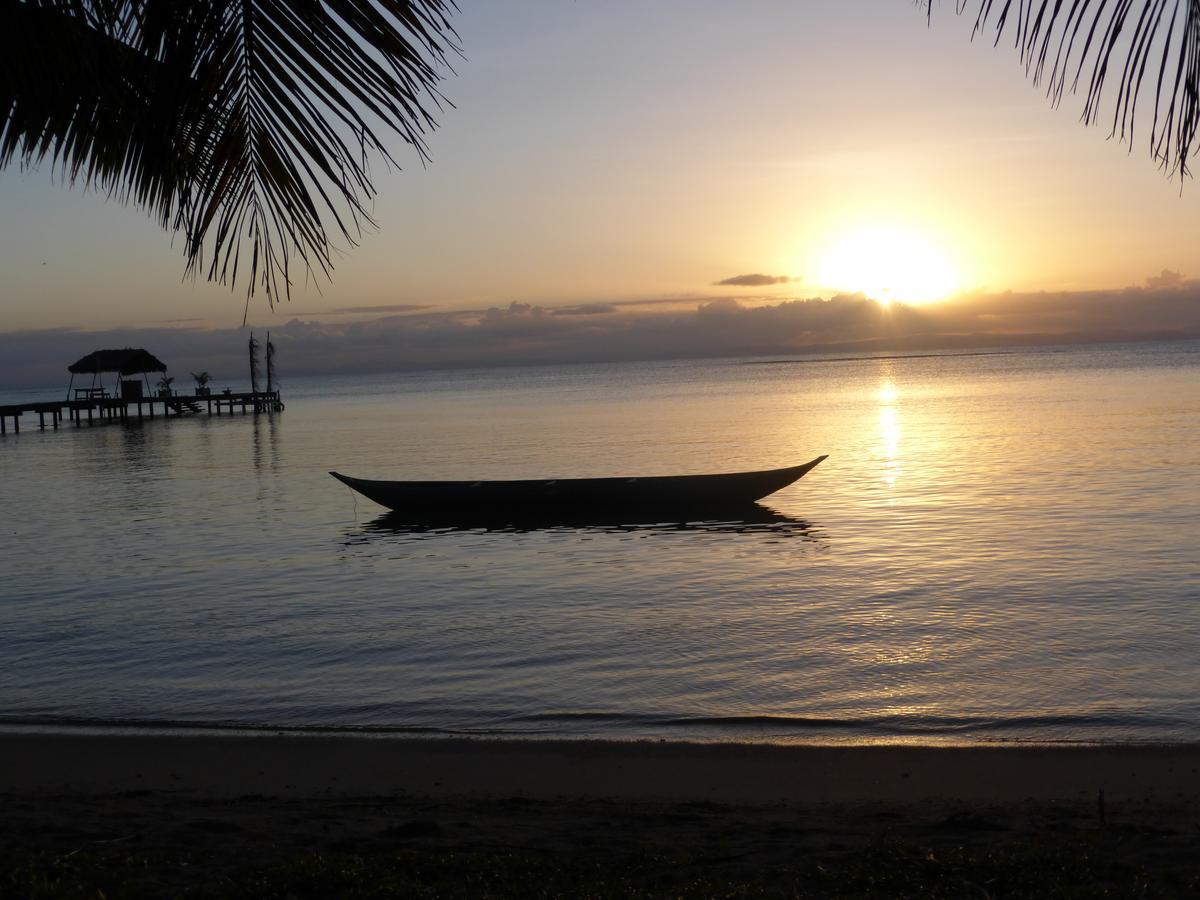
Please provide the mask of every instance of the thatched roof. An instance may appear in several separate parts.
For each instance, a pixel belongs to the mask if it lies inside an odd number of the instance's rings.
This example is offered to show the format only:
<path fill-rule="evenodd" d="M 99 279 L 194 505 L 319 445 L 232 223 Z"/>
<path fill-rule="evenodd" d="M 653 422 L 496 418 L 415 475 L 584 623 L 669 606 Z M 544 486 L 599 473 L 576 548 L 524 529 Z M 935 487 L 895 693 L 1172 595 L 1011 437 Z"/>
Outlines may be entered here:
<path fill-rule="evenodd" d="M 149 372 L 166 372 L 167 366 L 144 349 L 126 348 L 94 351 L 67 367 L 71 374 L 117 372 L 123 375 L 137 374 Z"/>

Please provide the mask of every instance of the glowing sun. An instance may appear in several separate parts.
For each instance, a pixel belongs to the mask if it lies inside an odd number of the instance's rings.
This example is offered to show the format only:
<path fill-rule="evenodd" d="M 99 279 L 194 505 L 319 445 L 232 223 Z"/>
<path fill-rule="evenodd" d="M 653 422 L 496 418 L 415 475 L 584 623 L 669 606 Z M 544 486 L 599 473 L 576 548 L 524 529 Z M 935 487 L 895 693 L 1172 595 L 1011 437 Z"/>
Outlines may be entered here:
<path fill-rule="evenodd" d="M 958 274 L 946 254 L 919 233 L 896 228 L 865 228 L 848 233 L 830 247 L 820 262 L 819 283 L 831 289 L 863 294 L 885 305 L 893 301 L 914 304 L 946 299 L 960 287 Z"/>

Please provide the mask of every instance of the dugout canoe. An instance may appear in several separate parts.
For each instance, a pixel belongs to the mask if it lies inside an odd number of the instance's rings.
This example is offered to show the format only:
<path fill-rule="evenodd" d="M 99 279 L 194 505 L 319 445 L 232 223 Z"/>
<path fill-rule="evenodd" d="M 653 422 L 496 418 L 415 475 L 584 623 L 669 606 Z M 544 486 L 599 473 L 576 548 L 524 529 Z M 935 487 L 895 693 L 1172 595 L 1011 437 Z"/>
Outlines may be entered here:
<path fill-rule="evenodd" d="M 361 479 L 330 471 L 331 476 L 374 502 L 398 512 L 446 513 L 487 511 L 515 515 L 557 510 L 600 511 L 656 509 L 666 511 L 750 504 L 794 483 L 828 457 L 823 455 L 803 465 L 763 471 L 701 475 L 488 481 L 388 481 Z"/>

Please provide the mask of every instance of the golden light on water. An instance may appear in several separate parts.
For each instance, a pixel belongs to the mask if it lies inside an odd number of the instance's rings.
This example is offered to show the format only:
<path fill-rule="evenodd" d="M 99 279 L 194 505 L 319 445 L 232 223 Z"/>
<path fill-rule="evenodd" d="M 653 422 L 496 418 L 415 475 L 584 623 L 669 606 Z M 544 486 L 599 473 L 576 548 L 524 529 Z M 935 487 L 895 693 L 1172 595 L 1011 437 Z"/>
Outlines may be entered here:
<path fill-rule="evenodd" d="M 864 294 L 886 306 L 893 301 L 916 304 L 944 299 L 954 294 L 960 285 L 959 273 L 944 252 L 925 236 L 915 231 L 890 227 L 869 227 L 848 232 L 831 245 L 820 261 L 818 280 L 821 285 L 832 290 Z"/>
<path fill-rule="evenodd" d="M 885 374 L 878 395 L 880 403 L 879 418 L 879 444 L 877 450 L 883 465 L 883 480 L 890 487 L 894 486 L 900 471 L 900 456 L 901 423 L 897 403 L 899 392 L 890 374 Z"/>

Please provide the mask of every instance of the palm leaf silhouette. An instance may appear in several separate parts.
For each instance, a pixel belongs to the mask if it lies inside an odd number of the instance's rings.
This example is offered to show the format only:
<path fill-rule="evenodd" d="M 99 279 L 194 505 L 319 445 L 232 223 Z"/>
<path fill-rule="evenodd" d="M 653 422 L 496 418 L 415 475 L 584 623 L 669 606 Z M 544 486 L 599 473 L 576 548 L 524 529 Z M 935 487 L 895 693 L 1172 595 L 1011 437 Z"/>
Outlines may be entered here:
<path fill-rule="evenodd" d="M 1052 102 L 1058 105 L 1066 92 L 1084 91 L 1083 121 L 1095 123 L 1109 106 L 1104 90 L 1111 85 L 1111 135 L 1133 143 L 1138 108 L 1147 102 L 1153 104 L 1148 145 L 1153 158 L 1167 171 L 1187 176 L 1200 122 L 1200 0 L 960 0 L 955 0 L 959 14 L 972 7 L 976 11 L 975 34 L 994 29 L 996 43 L 1008 32 L 1033 83 L 1044 85 Z M 933 16 L 933 0 L 923 0 Z"/>
<path fill-rule="evenodd" d="M 306 271 L 331 272 L 331 233 L 352 243 L 372 221 L 367 206 L 374 193 L 368 162 L 373 154 L 394 163 L 382 139 L 389 131 L 427 158 L 425 139 L 443 102 L 437 88 L 449 52 L 458 50 L 450 20 L 454 0 L 6 0 L 0 33 L 0 166 L 51 161 L 65 179 L 90 185 L 148 210 L 160 224 L 181 234 L 189 271 L 232 285 L 245 276 L 248 296 L 261 287 L 271 301 L 287 294 L 297 259 Z"/>

